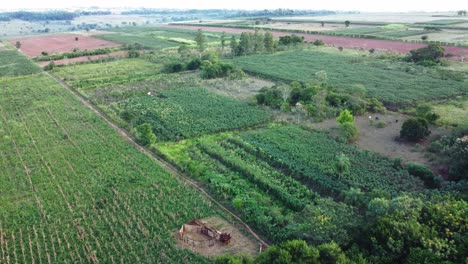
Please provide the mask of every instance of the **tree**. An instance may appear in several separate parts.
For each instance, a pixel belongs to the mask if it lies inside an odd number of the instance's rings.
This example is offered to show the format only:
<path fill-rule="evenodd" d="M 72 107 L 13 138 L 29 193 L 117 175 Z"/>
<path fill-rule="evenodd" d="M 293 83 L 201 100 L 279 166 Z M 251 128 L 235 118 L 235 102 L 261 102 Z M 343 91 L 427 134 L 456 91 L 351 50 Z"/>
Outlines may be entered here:
<path fill-rule="evenodd" d="M 429 135 L 430 133 L 428 126 L 428 122 L 427 120 L 423 118 L 418 117 L 416 118 L 411 118 L 407 120 L 404 122 L 400 131 L 400 137 L 411 141 L 416 141 L 421 139 Z"/>
<path fill-rule="evenodd" d="M 264 35 L 264 45 L 266 52 L 271 53 L 273 53 L 274 49 L 274 45 L 273 34 L 271 32 L 267 31 Z"/>
<path fill-rule="evenodd" d="M 351 163 L 349 159 L 346 155 L 342 153 L 336 157 L 336 160 L 334 166 L 335 171 L 338 175 L 340 178 L 344 175 L 348 174 L 350 171 L 350 169 Z"/>
<path fill-rule="evenodd" d="M 257 30 L 255 30 L 255 32 L 253 36 L 253 40 L 254 52 L 256 53 L 260 53 L 264 51 L 265 50 L 264 41 L 264 35 L 261 31 Z"/>
<path fill-rule="evenodd" d="M 348 262 L 348 260 L 346 256 L 342 251 L 342 250 L 339 246 L 339 245 L 334 242 L 330 242 L 330 243 L 323 244 L 319 246 L 318 245 L 319 255 L 319 263 L 324 264 L 343 264 Z"/>
<path fill-rule="evenodd" d="M 344 22 L 346 27 L 349 27 L 350 23 L 350 22 L 351 21 L 347 20 Z"/>
<path fill-rule="evenodd" d="M 21 45 L 21 42 L 20 41 L 16 41 L 15 46 L 17 49 L 20 49 Z"/>
<path fill-rule="evenodd" d="M 410 60 L 416 63 L 422 62 L 424 61 L 439 62 L 440 60 L 444 55 L 445 50 L 444 47 L 439 44 L 432 43 L 427 46 L 422 48 L 411 50 L 409 56 L 409 60 Z"/>
<path fill-rule="evenodd" d="M 425 41 L 429 38 L 428 37 L 427 35 L 423 35 L 422 37 L 421 35 L 421 40 Z"/>
<path fill-rule="evenodd" d="M 137 133 L 136 135 L 137 139 L 139 142 L 140 143 L 148 147 L 149 147 L 156 142 L 157 138 L 153 133 L 151 125 L 147 123 L 146 123 L 139 125 L 136 129 Z"/>
<path fill-rule="evenodd" d="M 238 55 L 240 55 L 249 54 L 253 52 L 254 48 L 254 44 L 252 40 L 253 38 L 253 34 L 251 33 L 250 33 L 245 32 L 241 33 L 240 39 L 238 47 Z"/>
<path fill-rule="evenodd" d="M 224 51 L 224 50 L 226 43 L 226 36 L 224 31 L 223 30 L 221 37 L 221 46 L 223 53 Z"/>
<path fill-rule="evenodd" d="M 206 48 L 206 40 L 204 35 L 202 29 L 198 29 L 197 36 L 196 34 L 195 40 L 197 44 L 197 47 L 200 52 L 203 52 Z"/>
<path fill-rule="evenodd" d="M 353 123 L 354 121 L 354 117 L 348 109 L 346 109 L 342 111 L 341 110 L 340 114 L 336 119 L 339 124 L 341 124 L 349 122 Z"/>
<path fill-rule="evenodd" d="M 321 27 L 324 27 L 325 24 L 324 21 L 319 22 L 321 23 Z"/>
<path fill-rule="evenodd" d="M 75 37 L 75 41 L 78 41 L 79 39 L 79 37 Z"/>
<path fill-rule="evenodd" d="M 231 38 L 230 42 L 231 54 L 234 55 L 232 56 L 237 55 L 238 43 L 234 35 Z"/>

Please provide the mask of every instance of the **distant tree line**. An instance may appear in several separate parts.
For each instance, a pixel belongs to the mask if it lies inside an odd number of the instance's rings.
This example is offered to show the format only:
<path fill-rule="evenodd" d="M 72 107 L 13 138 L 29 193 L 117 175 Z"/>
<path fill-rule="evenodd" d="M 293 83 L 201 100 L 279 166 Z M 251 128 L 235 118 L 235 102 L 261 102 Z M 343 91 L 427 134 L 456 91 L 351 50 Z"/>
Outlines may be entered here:
<path fill-rule="evenodd" d="M 37 12 L 17 11 L 19 12 L 10 12 L 0 13 L 0 21 L 8 21 L 16 19 L 27 21 L 31 21 L 52 20 L 72 20 L 80 15 L 72 12 L 62 11 Z"/>
<path fill-rule="evenodd" d="M 246 11 L 246 10 L 238 11 L 234 14 L 230 16 L 232 17 L 273 17 L 288 16 L 311 15 L 325 15 L 336 14 L 336 12 L 335 11 L 323 10 L 300 10 L 286 9 L 278 8 L 280 9 L 270 10 L 267 9 L 261 10 Z"/>

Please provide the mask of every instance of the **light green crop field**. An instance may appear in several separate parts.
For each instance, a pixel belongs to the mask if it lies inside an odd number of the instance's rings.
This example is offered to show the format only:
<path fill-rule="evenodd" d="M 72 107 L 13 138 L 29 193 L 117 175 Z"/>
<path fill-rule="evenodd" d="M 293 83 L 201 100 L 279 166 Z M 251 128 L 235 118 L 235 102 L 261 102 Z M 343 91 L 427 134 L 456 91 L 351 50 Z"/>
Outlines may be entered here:
<path fill-rule="evenodd" d="M 439 125 L 458 126 L 468 126 L 468 97 L 463 99 L 458 99 L 450 100 L 441 104 L 437 104 L 433 105 L 434 110 L 441 118 L 437 121 Z"/>
<path fill-rule="evenodd" d="M 113 34 L 107 34 L 97 35 L 93 36 L 96 37 L 125 44 L 131 44 L 138 43 L 149 49 L 161 49 L 179 46 L 183 44 L 193 44 L 197 32 L 192 30 L 175 29 L 171 29 L 152 27 L 125 27 L 121 28 L 108 29 L 110 31 L 118 33 Z M 206 40 L 209 42 L 219 40 L 220 34 L 210 33 L 205 33 Z"/>
<path fill-rule="evenodd" d="M 41 68 L 35 63 L 30 60 L 25 56 L 14 50 L 0 50 L 0 77 L 7 77 L 7 76 L 11 77 L 15 76 L 26 75 L 40 72 Z"/>
<path fill-rule="evenodd" d="M 344 90 L 354 84 L 359 84 L 365 87 L 370 97 L 375 97 L 388 104 L 408 104 L 420 101 L 424 101 L 464 94 L 468 92 L 468 86 L 466 81 L 460 81 L 438 78 L 427 73 L 423 74 L 422 69 L 409 64 L 399 64 L 380 60 L 347 56 L 336 53 L 303 50 L 299 51 L 284 52 L 271 55 L 258 55 L 238 57 L 232 60 L 234 64 L 252 73 L 288 81 L 312 81 L 315 77 L 315 73 L 319 71 L 326 71 L 329 84 Z"/>
<path fill-rule="evenodd" d="M 191 219 L 214 215 L 215 211 L 201 194 L 170 175 L 149 158 L 126 141 L 106 123 L 78 101 L 75 97 L 45 75 L 4 79 L 0 80 L 0 169 L 1 167 L 0 229 L 2 260 L 8 259 L 13 263 L 71 263 L 75 262 L 128 263 L 205 263 L 209 261 L 177 246 L 173 234 L 182 224 Z"/>
<path fill-rule="evenodd" d="M 64 67 L 58 67 L 54 69 L 53 73 L 75 88 L 80 90 L 85 96 L 87 90 L 91 90 L 99 87 L 141 80 L 154 76 L 160 73 L 162 65 L 150 62 L 143 59 L 122 59 L 122 60 L 100 63 L 75 65 Z"/>

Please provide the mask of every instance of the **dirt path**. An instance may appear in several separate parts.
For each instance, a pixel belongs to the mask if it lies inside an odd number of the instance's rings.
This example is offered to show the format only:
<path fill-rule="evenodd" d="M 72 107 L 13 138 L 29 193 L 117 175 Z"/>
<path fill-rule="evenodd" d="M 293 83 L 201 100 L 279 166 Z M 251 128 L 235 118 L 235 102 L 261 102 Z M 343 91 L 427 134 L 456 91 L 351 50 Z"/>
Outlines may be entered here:
<path fill-rule="evenodd" d="M 312 42 L 310 41 L 320 40 L 324 41 L 327 45 L 336 46 L 340 46 L 346 48 L 362 48 L 366 50 L 373 48 L 379 50 L 387 50 L 402 53 L 408 53 L 410 50 L 420 48 L 426 46 L 426 44 L 388 40 L 361 38 L 356 38 L 340 36 L 336 36 L 312 34 L 306 34 L 286 32 L 276 31 L 271 31 L 275 38 L 282 36 L 294 34 L 300 36 L 304 36 L 305 41 Z M 230 28 L 224 27 L 198 26 L 178 25 L 168 25 L 164 27 L 171 28 L 189 29 L 193 30 L 202 29 L 208 32 L 224 32 L 234 34 L 239 34 L 243 32 L 255 32 L 251 29 Z M 446 53 L 454 54 L 454 59 L 460 59 L 468 56 L 468 47 L 445 46 Z"/>
<path fill-rule="evenodd" d="M 117 125 L 104 113 L 83 97 L 75 90 L 69 86 L 64 82 L 58 78 L 47 72 L 44 73 L 54 80 L 64 88 L 75 96 L 87 107 L 100 117 L 122 136 L 126 140 L 135 146 L 139 151 L 143 153 L 172 175 L 177 178 L 191 185 L 197 189 L 201 192 L 211 201 L 221 208 L 240 223 L 241 223 L 246 230 L 265 247 L 267 247 L 270 245 L 264 241 L 243 221 L 235 214 L 222 205 L 215 199 L 203 189 L 202 185 L 197 182 L 192 180 L 189 176 L 185 174 L 175 167 L 152 152 L 135 142 L 133 138 L 123 129 Z"/>

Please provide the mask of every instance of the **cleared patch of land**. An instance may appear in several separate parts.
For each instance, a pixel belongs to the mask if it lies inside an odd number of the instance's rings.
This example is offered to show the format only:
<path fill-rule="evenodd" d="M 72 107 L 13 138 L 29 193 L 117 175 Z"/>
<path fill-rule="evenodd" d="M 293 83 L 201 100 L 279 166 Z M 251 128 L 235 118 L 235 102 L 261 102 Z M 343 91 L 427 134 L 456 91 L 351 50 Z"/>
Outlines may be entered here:
<path fill-rule="evenodd" d="M 66 52 L 70 52 L 74 49 L 77 48 L 81 50 L 91 50 L 99 48 L 114 47 L 120 46 L 120 44 L 100 39 L 74 34 L 64 34 L 60 35 L 39 36 L 23 38 L 9 39 L 7 40 L 14 46 L 18 40 L 21 44 L 20 50 L 27 56 L 32 57 L 40 56 L 43 51 L 52 54 Z"/>

